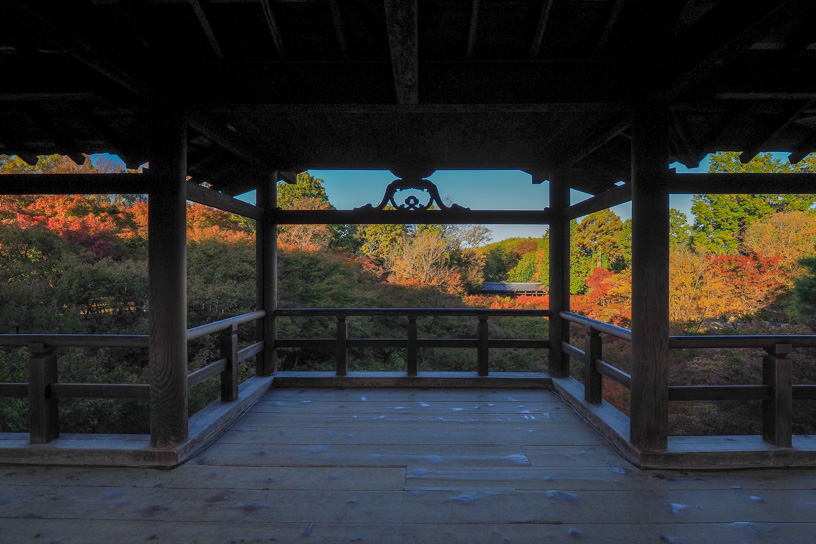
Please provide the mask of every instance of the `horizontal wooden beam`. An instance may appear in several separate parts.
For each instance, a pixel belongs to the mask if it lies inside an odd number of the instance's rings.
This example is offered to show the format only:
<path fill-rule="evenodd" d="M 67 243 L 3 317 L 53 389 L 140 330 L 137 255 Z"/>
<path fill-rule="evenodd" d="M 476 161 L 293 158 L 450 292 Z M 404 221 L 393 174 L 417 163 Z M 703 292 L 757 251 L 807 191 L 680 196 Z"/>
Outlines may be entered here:
<path fill-rule="evenodd" d="M 27 383 L 0 383 L 0 398 L 28 398 L 29 392 Z"/>
<path fill-rule="evenodd" d="M 148 348 L 148 335 L 114 335 L 92 334 L 0 334 L 0 346 L 27 346 L 31 344 L 41 344 L 48 347 L 75 347 L 108 348 L 116 347 L 131 348 Z"/>
<path fill-rule="evenodd" d="M 565 218 L 571 220 L 627 202 L 631 200 L 631 186 L 627 184 L 609 190 L 594 196 L 577 204 L 568 207 L 564 212 Z"/>
<path fill-rule="evenodd" d="M 707 174 L 672 174 L 669 179 L 669 193 L 674 194 L 816 194 L 816 174 L 804 173 L 789 174 L 771 173 Z"/>
<path fill-rule="evenodd" d="M 366 209 L 358 210 L 278 210 L 272 212 L 272 222 L 279 224 L 548 224 L 550 216 L 549 209 L 539 211 L 493 210 L 449 210 L 444 212 L 436 210 L 416 211 Z"/>
<path fill-rule="evenodd" d="M 188 374 L 187 381 L 187 388 L 189 389 L 198 385 L 209 379 L 217 376 L 227 368 L 228 359 L 222 358 L 211 363 Z"/>
<path fill-rule="evenodd" d="M 631 389 L 631 375 L 622 371 L 606 362 L 601 360 L 596 360 L 596 369 L 598 373 L 607 378 L 612 380 L 621 385 L 627 388 Z"/>
<path fill-rule="evenodd" d="M 702 335 L 700 336 L 673 336 L 669 338 L 669 348 L 674 349 L 735 348 L 758 348 L 769 349 L 778 344 L 789 344 L 793 347 L 816 347 L 816 335 Z"/>
<path fill-rule="evenodd" d="M 140 194 L 161 193 L 163 188 L 160 180 L 152 177 L 148 174 L 8 174 L 0 176 L 0 194 L 16 195 L 31 194 Z"/>
<path fill-rule="evenodd" d="M 100 384 L 78 383 L 56 383 L 49 386 L 51 396 L 58 398 L 104 399 L 149 399 L 149 384 Z"/>
<path fill-rule="evenodd" d="M 725 385 L 713 386 L 710 385 L 706 386 L 669 386 L 669 401 L 711 401 L 734 400 L 763 400 L 770 397 L 771 387 L 768 385 Z"/>
<path fill-rule="evenodd" d="M 186 198 L 191 201 L 239 215 L 257 220 L 263 219 L 263 209 L 225 194 L 206 188 L 188 180 L 186 187 Z"/>

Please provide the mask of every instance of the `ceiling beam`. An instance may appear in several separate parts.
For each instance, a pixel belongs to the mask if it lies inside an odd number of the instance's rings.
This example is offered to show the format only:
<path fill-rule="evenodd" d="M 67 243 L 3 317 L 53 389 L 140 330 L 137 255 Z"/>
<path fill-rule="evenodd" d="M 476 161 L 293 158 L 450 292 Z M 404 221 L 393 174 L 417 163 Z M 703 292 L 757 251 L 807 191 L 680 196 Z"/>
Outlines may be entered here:
<path fill-rule="evenodd" d="M 264 17 L 270 32 L 278 57 L 282 60 L 286 59 L 286 52 L 277 22 L 272 9 L 271 0 L 259 0 L 263 13 Z"/>
<path fill-rule="evenodd" d="M 220 46 L 208 19 L 203 9 L 199 0 L 188 0 L 199 23 L 217 59 L 224 59 L 224 54 L 222 49 Z"/>
<path fill-rule="evenodd" d="M 125 62 L 112 56 L 108 50 L 104 52 L 75 37 L 81 34 L 75 29 L 66 29 L 67 22 L 57 19 L 52 10 L 41 10 L 31 7 L 30 3 L 17 0 L 4 0 L 0 5 L 0 14 L 4 11 L 7 17 L 18 25 L 22 25 L 31 34 L 40 36 L 48 43 L 55 43 L 82 63 L 135 95 L 148 100 L 159 100 L 163 97 L 142 79 L 135 75 L 144 71 L 136 69 L 130 70 L 124 68 Z"/>
<path fill-rule="evenodd" d="M 398 105 L 414 105 L 419 103 L 418 6 L 418 0 L 385 0 L 385 18 L 390 49 L 395 91 Z"/>
<path fill-rule="evenodd" d="M 41 129 L 45 136 L 52 141 L 59 153 L 67 156 L 78 166 L 82 166 L 86 160 L 86 156 L 79 151 L 77 143 L 61 128 L 54 123 L 52 117 L 46 114 L 37 107 L 33 105 L 27 105 L 20 108 L 30 120 Z"/>
<path fill-rule="evenodd" d="M 531 58 L 537 58 L 540 53 L 541 47 L 549 21 L 551 10 L 555 0 L 544 0 L 542 6 L 532 45 L 530 49 L 529 56 Z"/>
<path fill-rule="evenodd" d="M 567 169 L 579 163 L 579 162 L 593 153 L 621 134 L 631 126 L 631 114 L 622 115 L 608 124 L 606 128 L 598 131 L 585 138 L 577 145 L 571 147 L 569 152 L 561 158 L 561 162 L 558 166 L 559 169 Z"/>
<path fill-rule="evenodd" d="M 468 37 L 468 42 L 466 54 L 467 58 L 471 59 L 474 55 L 476 45 L 479 15 L 480 0 L 472 0 L 471 9 L 471 14 Z"/>
<path fill-rule="evenodd" d="M 623 7 L 624 0 L 609 0 L 608 4 L 610 4 L 600 36 L 595 48 L 595 55 L 600 56 L 605 50 Z"/>
<path fill-rule="evenodd" d="M 773 3 L 762 0 L 723 0 L 698 22 L 676 39 L 674 44 L 670 46 L 668 55 L 660 55 L 666 60 L 656 63 L 670 70 L 669 75 L 652 95 L 653 99 L 664 101 L 676 100 L 701 81 L 709 77 L 724 65 L 745 53 L 757 40 L 766 35 L 777 26 L 800 16 L 813 7 L 813 0 L 781 0 Z"/>
<path fill-rule="evenodd" d="M 805 111 L 813 108 L 816 103 L 816 99 L 812 99 L 803 103 L 799 103 L 787 109 L 777 120 L 773 129 L 766 134 L 760 134 L 749 143 L 739 157 L 741 163 L 746 164 L 755 158 L 760 152 L 765 150 L 767 143 L 776 139 L 799 118 L 800 118 Z M 758 132 L 755 129 L 754 133 Z"/>
<path fill-rule="evenodd" d="M 341 58 L 348 60 L 349 56 L 344 24 L 343 19 L 343 15 L 340 4 L 340 0 L 330 0 L 330 3 L 334 25 L 336 35 Z"/>
<path fill-rule="evenodd" d="M 189 126 L 193 128 L 209 140 L 246 162 L 252 167 L 263 169 L 267 168 L 267 162 L 264 157 L 264 153 L 251 147 L 251 145 L 242 141 L 233 134 L 226 126 L 222 127 L 219 123 L 199 112 L 191 114 L 188 121 Z"/>
<path fill-rule="evenodd" d="M 82 116 L 85 121 L 99 136 L 102 140 L 108 152 L 117 155 L 127 165 L 129 162 L 131 153 L 129 152 L 128 147 L 123 138 L 114 132 L 99 116 L 94 113 L 93 108 L 90 104 L 79 104 L 75 108 Z"/>

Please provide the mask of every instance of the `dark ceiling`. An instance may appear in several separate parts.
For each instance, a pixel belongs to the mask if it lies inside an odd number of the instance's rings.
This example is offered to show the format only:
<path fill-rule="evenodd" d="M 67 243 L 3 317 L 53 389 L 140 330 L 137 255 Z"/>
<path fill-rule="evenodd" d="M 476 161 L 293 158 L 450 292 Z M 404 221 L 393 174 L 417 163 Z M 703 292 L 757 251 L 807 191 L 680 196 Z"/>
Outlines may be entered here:
<path fill-rule="evenodd" d="M 638 102 L 667 103 L 669 110 L 671 159 L 695 166 L 711 150 L 741 150 L 746 161 L 762 150 L 790 151 L 795 161 L 816 148 L 816 2 L 805 0 L 98 0 L 60 2 L 5 0 L 0 3 L 0 154 L 16 154 L 28 162 L 43 154 L 116 153 L 132 166 L 146 161 L 148 113 L 153 102 L 179 102 L 189 111 L 189 174 L 232 194 L 250 189 L 261 172 L 314 168 L 523 169 L 543 180 L 552 169 L 570 169 L 574 187 L 596 194 L 629 177 L 631 109 Z"/>

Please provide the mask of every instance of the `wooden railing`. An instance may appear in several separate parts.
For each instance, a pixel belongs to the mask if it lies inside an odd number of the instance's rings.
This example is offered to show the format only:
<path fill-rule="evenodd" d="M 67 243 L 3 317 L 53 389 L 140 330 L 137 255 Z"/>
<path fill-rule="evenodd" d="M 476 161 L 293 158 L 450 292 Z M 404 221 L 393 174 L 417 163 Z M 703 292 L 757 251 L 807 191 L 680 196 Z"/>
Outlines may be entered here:
<path fill-rule="evenodd" d="M 266 315 L 266 311 L 256 311 L 192 328 L 187 331 L 187 342 L 212 334 L 219 334 L 219 342 L 220 358 L 188 374 L 187 381 L 188 389 L 200 384 L 213 377 L 220 376 L 221 390 L 221 400 L 227 402 L 235 401 L 238 397 L 238 365 L 245 360 L 263 351 L 264 347 L 264 341 L 256 342 L 240 350 L 238 348 L 238 326 L 261 319 Z"/>
<path fill-rule="evenodd" d="M 446 348 L 475 348 L 477 352 L 477 368 L 479 376 L 487 376 L 489 372 L 489 348 L 549 348 L 549 340 L 533 339 L 489 339 L 488 319 L 492 317 L 549 317 L 549 310 L 526 310 L 459 308 L 452 309 L 442 308 L 415 309 L 411 308 L 288 308 L 275 310 L 275 317 L 335 317 L 337 321 L 335 338 L 312 338 L 278 339 L 275 348 L 315 348 L 334 349 L 336 356 L 336 374 L 341 377 L 348 374 L 348 349 L 382 347 L 403 348 L 407 349 L 407 376 L 418 376 L 418 349 L 423 348 L 437 347 Z M 426 316 L 447 317 L 466 317 L 477 318 L 475 339 L 418 338 L 417 318 Z M 406 338 L 348 338 L 348 318 L 352 316 L 378 317 L 383 316 L 406 316 Z"/>
<path fill-rule="evenodd" d="M 59 422 L 58 401 L 62 398 L 85 399 L 135 399 L 148 400 L 150 396 L 150 384 L 62 383 L 58 382 L 56 348 L 124 348 L 147 349 L 149 340 L 147 335 L 28 334 L 0 334 L 0 346 L 25 347 L 29 352 L 28 383 L 0 383 L 0 398 L 29 398 L 29 425 L 30 443 L 35 444 L 47 443 L 59 436 Z M 238 364 L 243 361 L 263 351 L 263 342 L 257 342 L 238 351 L 237 329 L 239 325 L 263 318 L 267 312 L 257 311 L 189 329 L 186 334 L 188 341 L 210 334 L 221 333 L 220 359 L 188 374 L 188 389 L 210 378 L 221 375 L 221 399 L 226 402 L 238 399 Z"/>
<path fill-rule="evenodd" d="M 668 401 L 688 401 L 757 400 L 762 401 L 762 427 L 763 439 L 777 446 L 790 447 L 792 440 L 792 400 L 816 400 L 816 385 L 793 384 L 791 365 L 788 356 L 793 348 L 816 348 L 816 335 L 768 335 L 762 336 L 713 335 L 709 336 L 673 336 L 669 338 L 669 349 L 762 348 L 767 353 L 763 358 L 763 383 L 743 385 L 714 385 L 668 386 Z M 561 317 L 567 321 L 586 327 L 584 350 L 565 342 L 561 345 L 565 354 L 584 362 L 585 400 L 590 403 L 599 404 L 602 398 L 602 378 L 608 378 L 627 388 L 631 389 L 631 375 L 603 361 L 602 344 L 599 334 L 605 334 L 631 342 L 631 331 L 569 312 L 560 312 Z"/>

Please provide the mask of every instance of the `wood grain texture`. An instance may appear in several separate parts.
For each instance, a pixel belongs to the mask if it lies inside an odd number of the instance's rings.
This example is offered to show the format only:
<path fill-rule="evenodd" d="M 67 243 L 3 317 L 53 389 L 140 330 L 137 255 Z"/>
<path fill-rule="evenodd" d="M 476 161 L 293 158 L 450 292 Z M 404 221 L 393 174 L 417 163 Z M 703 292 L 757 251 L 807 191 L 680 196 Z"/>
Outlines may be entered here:
<path fill-rule="evenodd" d="M 667 184 L 668 164 L 668 148 L 667 115 L 665 107 L 659 104 L 639 104 L 634 111 L 632 150 L 632 280 L 631 417 L 630 440 L 639 449 L 647 451 L 662 451 L 666 449 L 669 428 L 668 421 L 669 253 L 669 205 Z"/>
<path fill-rule="evenodd" d="M 0 540 L 18 542 L 195 541 L 199 542 L 250 541 L 310 542 L 371 541 L 385 544 L 437 542 L 472 543 L 559 541 L 613 542 L 621 544 L 663 542 L 808 542 L 814 530 L 816 470 L 740 472 L 642 471 L 630 465 L 553 393 L 539 390 L 359 389 L 267 389 L 274 378 L 252 378 L 254 395 L 261 394 L 264 400 L 209 448 L 172 470 L 63 467 L 0 466 Z M 409 404 L 424 411 L 423 415 L 400 414 Z M 194 415 L 189 426 L 196 435 L 200 426 Z M 342 405 L 359 414 L 339 414 Z M 216 403 L 216 411 L 237 403 Z M 293 408 L 281 413 L 258 409 Z M 688 441 L 681 449 L 693 451 L 693 441 Z M 734 444 L 748 447 L 750 441 L 736 440 Z M 57 441 L 83 441 L 72 436 Z M 240 395 L 250 394 L 244 383 Z"/>
<path fill-rule="evenodd" d="M 150 310 L 149 317 L 149 362 L 151 446 L 169 449 L 187 440 L 187 334 L 186 311 L 187 306 L 186 251 L 186 159 L 187 127 L 185 117 L 180 105 L 156 105 L 151 112 L 150 153 L 151 175 L 160 180 L 164 190 L 161 194 L 150 195 L 148 201 L 148 262 Z"/>

